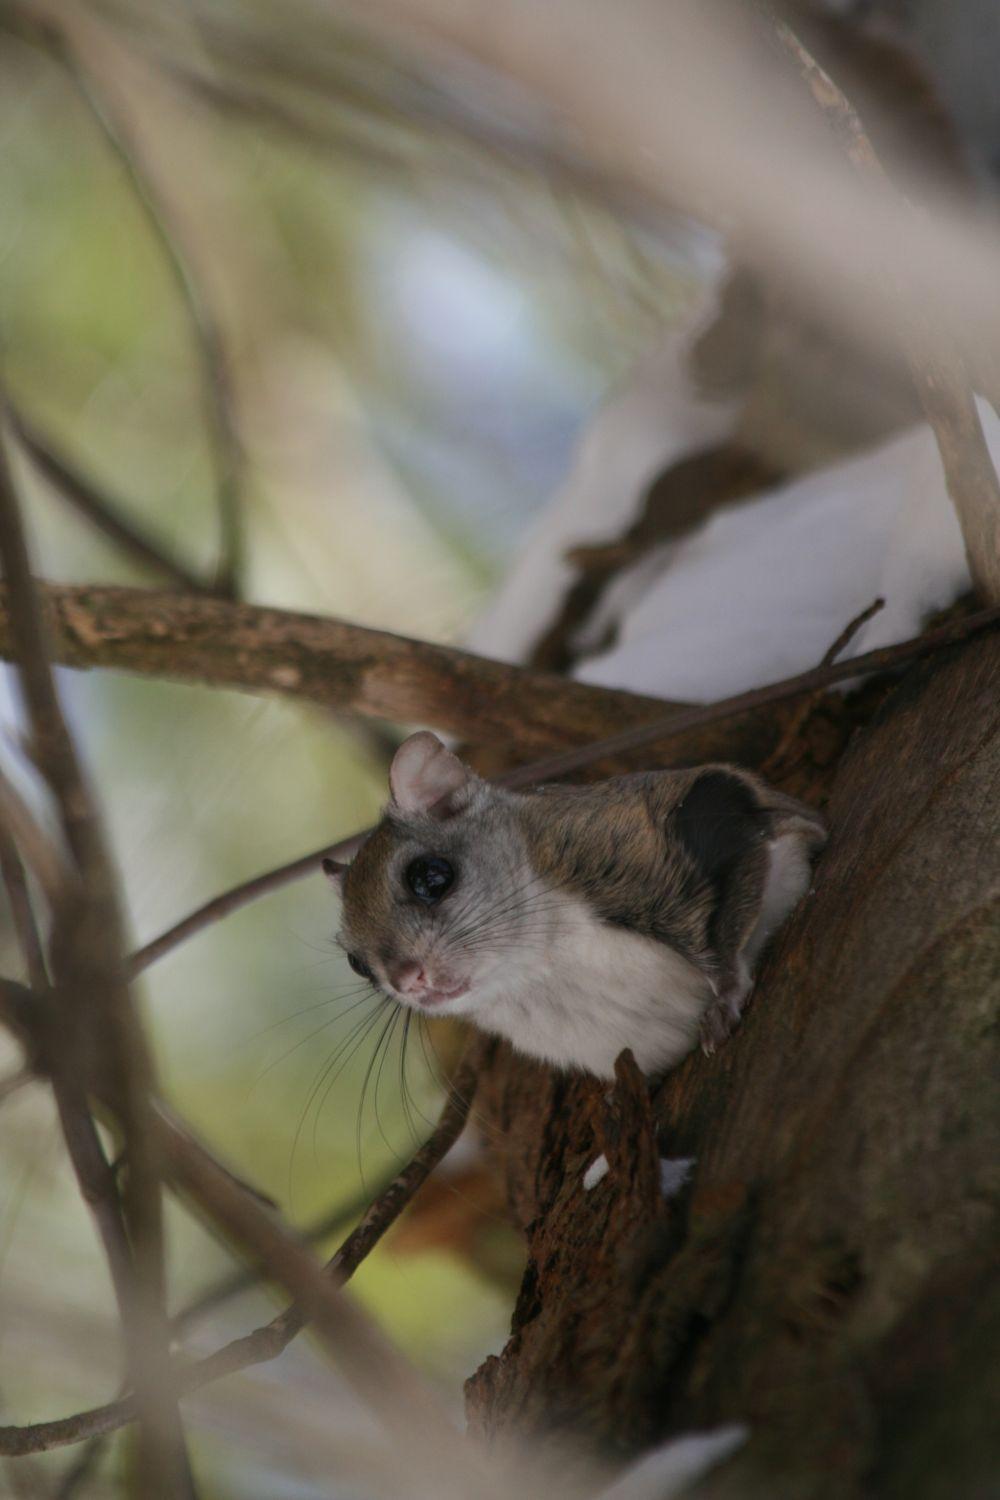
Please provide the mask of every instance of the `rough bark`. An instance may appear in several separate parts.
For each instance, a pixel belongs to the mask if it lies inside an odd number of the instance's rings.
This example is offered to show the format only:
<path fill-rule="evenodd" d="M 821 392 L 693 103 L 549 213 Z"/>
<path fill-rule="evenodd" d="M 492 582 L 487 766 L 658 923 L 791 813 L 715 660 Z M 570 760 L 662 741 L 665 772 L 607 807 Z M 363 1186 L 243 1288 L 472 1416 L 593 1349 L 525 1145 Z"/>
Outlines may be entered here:
<path fill-rule="evenodd" d="M 513 666 L 467 652 L 331 619 L 207 597 L 116 587 L 40 585 L 55 662 L 71 667 L 115 669 L 163 679 L 279 695 L 360 716 L 429 724 L 484 749 L 476 761 L 485 774 L 502 765 L 527 762 L 541 752 L 576 747 L 662 718 L 675 704 L 625 691 L 593 686 Z M 754 760 L 768 753 L 795 708 L 794 704 L 771 704 L 733 720 L 699 725 L 669 739 L 674 764 L 720 759 Z M 827 714 L 827 759 L 836 754 L 852 718 L 832 699 Z M 639 752 L 594 764 L 585 774 L 603 775 L 649 763 L 649 747 Z M 0 582 L 0 658 L 10 659 L 13 647 L 4 585 Z"/>
<path fill-rule="evenodd" d="M 114 668 L 162 678 L 285 695 L 349 713 L 394 720 L 427 722 L 476 742 L 516 742 L 529 751 L 575 744 L 618 728 L 646 721 L 664 711 L 664 700 L 567 681 L 461 651 L 332 619 L 209 598 L 127 588 L 47 585 L 44 590 L 55 661 L 69 666 Z M 12 647 L 5 592 L 0 588 L 0 656 L 10 657 Z"/>
<path fill-rule="evenodd" d="M 985 639 L 910 672 L 848 749 L 835 773 L 828 810 L 833 834 L 809 898 L 768 958 L 747 1018 L 729 1046 L 712 1059 L 694 1055 L 655 1089 L 645 1118 L 624 1075 L 609 1103 L 600 1087 L 500 1054 L 483 1095 L 508 1134 L 502 1159 L 512 1212 L 527 1237 L 528 1263 L 508 1345 L 468 1382 L 468 1410 L 473 1427 L 491 1436 L 573 1430 L 610 1451 L 630 1451 L 680 1430 L 742 1420 L 752 1429 L 748 1446 L 696 1488 L 701 1500 L 987 1496 L 1000 1475 L 995 1348 L 1000 1325 L 1000 1290 L 989 1250 L 996 1245 L 1000 1108 L 996 1086 L 1000 980 L 1000 640 Z M 667 1203 L 656 1190 L 655 1156 L 696 1156 L 693 1184 Z M 584 1169 L 603 1150 L 612 1170 L 589 1194 L 581 1188 Z M 624 1139 L 607 1126 L 624 1113 L 630 1120 Z"/>

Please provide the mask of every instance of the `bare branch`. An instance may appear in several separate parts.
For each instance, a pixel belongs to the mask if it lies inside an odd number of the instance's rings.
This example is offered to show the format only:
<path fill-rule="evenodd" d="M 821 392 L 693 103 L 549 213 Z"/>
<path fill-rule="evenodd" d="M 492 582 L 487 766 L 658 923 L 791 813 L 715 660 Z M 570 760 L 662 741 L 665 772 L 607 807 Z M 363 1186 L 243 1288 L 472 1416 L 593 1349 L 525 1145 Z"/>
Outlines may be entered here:
<path fill-rule="evenodd" d="M 72 880 L 74 873 L 58 849 L 41 832 L 19 792 L 0 766 L 0 822 L 32 871 L 51 909 L 55 909 L 64 892 L 67 880 Z"/>
<path fill-rule="evenodd" d="M 775 683 L 748 691 L 710 705 L 677 710 L 655 722 L 624 731 L 589 746 L 562 752 L 529 766 L 519 767 L 499 778 L 504 786 L 515 787 L 569 775 L 598 761 L 626 755 L 643 748 L 678 741 L 690 731 L 729 719 L 735 719 L 783 700 L 866 675 L 896 669 L 961 642 L 978 633 L 1000 627 L 1000 607 L 994 607 L 954 621 L 898 645 L 879 648 L 850 659 L 821 666 Z"/>
<path fill-rule="evenodd" d="M 141 1465 L 147 1494 L 167 1498 L 190 1494 L 189 1476 L 176 1404 L 164 1398 L 160 1377 L 168 1352 L 163 1300 L 163 1256 L 160 1164 L 149 1094 L 154 1071 L 123 977 L 124 940 L 113 877 L 92 800 L 58 701 L 47 654 L 47 635 L 33 581 L 17 501 L 0 443 L 0 554 L 9 602 L 12 644 L 31 731 L 31 753 L 53 796 L 78 879 L 55 901 L 49 958 L 55 990 L 35 999 L 47 1024 L 45 1041 L 70 1153 L 84 1195 L 93 1208 L 117 1290 L 125 1294 L 124 1230 L 112 1225 L 105 1184 L 94 1169 L 96 1136 L 89 1140 L 83 1118 L 89 1119 L 83 1094 L 72 1092 L 98 1079 L 111 1094 L 129 1157 L 125 1210 L 136 1273 L 123 1326 L 130 1369 L 141 1413 Z"/>
<path fill-rule="evenodd" d="M 51 586 L 44 589 L 56 661 L 75 667 L 102 666 L 178 680 L 280 695 L 361 716 L 408 722 L 427 722 L 477 744 L 515 744 L 528 752 L 579 743 L 602 734 L 610 724 L 635 724 L 664 713 L 665 701 L 535 673 L 460 650 L 320 617 L 208 598 L 122 588 Z M 0 589 L 0 656 L 9 656 L 13 644 L 3 594 Z"/>
<path fill-rule="evenodd" d="M 96 1223 L 106 1257 L 123 1329 L 135 1316 L 135 1269 L 117 1185 L 87 1105 L 86 1097 L 68 1068 L 58 1066 L 58 1059 L 53 1056 L 52 1082 L 64 1138 L 82 1195 Z"/>
<path fill-rule="evenodd" d="M 108 43 L 103 33 L 77 13 L 69 26 L 63 19 L 58 28 L 46 22 L 36 26 L 64 67 L 126 175 L 162 251 L 187 310 L 194 333 L 200 359 L 210 441 L 215 465 L 221 538 L 221 552 L 215 587 L 229 596 L 238 593 L 243 561 L 243 521 L 241 503 L 244 457 L 235 419 L 232 379 L 220 327 L 194 268 L 194 257 L 169 191 L 144 147 L 132 116 L 134 106 L 129 90 L 122 87 L 118 69 L 113 76 L 108 65 Z"/>
<path fill-rule="evenodd" d="M 189 938 L 252 902 L 300 878 L 318 872 L 325 857 L 340 862 L 351 858 L 369 830 L 360 833 L 308 853 L 229 889 L 200 906 L 138 950 L 132 956 L 129 970 L 131 978 L 136 976 Z"/>
<path fill-rule="evenodd" d="M 194 592 L 211 592 L 192 569 L 173 556 L 130 518 L 121 505 L 102 492 L 92 480 L 82 474 L 54 444 L 8 400 L 7 414 L 16 437 L 36 467 L 58 494 L 108 538 L 141 565 L 152 570 L 182 589 Z"/>
<path fill-rule="evenodd" d="M 896 267 L 887 265 L 883 276 L 890 296 L 899 308 L 899 334 L 919 397 L 936 438 L 949 492 L 960 520 L 973 583 L 983 603 L 1000 604 L 1000 481 L 990 455 L 973 394 L 958 347 L 941 323 L 900 298 Z M 908 208 L 886 172 L 853 105 L 786 23 L 776 22 L 778 40 L 794 60 L 812 96 L 829 122 L 859 177 L 882 187 Z M 913 230 L 919 233 L 925 221 L 913 208 Z"/>
<path fill-rule="evenodd" d="M 433 1454 L 434 1460 L 458 1473 L 470 1464 L 471 1455 L 463 1453 L 455 1431 L 423 1381 L 353 1301 L 343 1296 L 309 1252 L 281 1225 L 280 1221 L 234 1181 L 184 1127 L 160 1109 L 158 1134 L 173 1183 L 294 1297 L 298 1310 L 289 1316 L 309 1322 L 344 1376 L 403 1447 Z"/>
<path fill-rule="evenodd" d="M 759 769 L 759 774 L 767 780 L 785 762 L 806 721 L 822 697 L 822 691 L 816 691 L 805 698 L 796 710 L 775 747 Z M 822 666 L 830 665 L 840 657 L 862 626 L 884 608 L 885 600 L 880 596 L 850 621 L 839 634 L 825 653 L 821 662 Z"/>
<path fill-rule="evenodd" d="M 222 1304 L 261 1283 L 261 1274 L 254 1269 L 243 1267 L 219 1278 L 172 1317 L 171 1327 L 176 1337 L 182 1336 L 186 1329 Z M 398 1170 L 387 1175 L 372 1198 L 370 1190 L 345 1202 L 341 1201 L 309 1223 L 302 1231 L 302 1239 L 309 1244 L 320 1242 L 341 1231 L 349 1224 L 367 1212 L 373 1203 L 379 1201 L 398 1177 Z"/>
<path fill-rule="evenodd" d="M 331 1290 L 344 1284 L 387 1232 L 461 1134 L 474 1098 L 479 1071 L 489 1045 L 474 1038 L 457 1069 L 437 1126 L 418 1152 L 374 1200 L 361 1220 L 320 1272 Z M 177 1394 L 188 1394 L 223 1376 L 279 1356 L 304 1325 L 303 1310 L 293 1305 L 262 1327 L 231 1342 L 204 1359 L 174 1368 Z M 21 1427 L 0 1427 L 0 1454 L 21 1455 L 67 1445 L 106 1434 L 136 1419 L 136 1405 L 132 1395 L 60 1420 Z M 174 1148 L 182 1158 L 200 1151 L 182 1131 L 174 1131 Z M 249 1197 L 250 1211 L 266 1217 L 266 1212 Z"/>
<path fill-rule="evenodd" d="M 14 926 L 24 961 L 26 974 L 32 989 L 43 990 L 49 985 L 43 947 L 36 922 L 24 867 L 16 845 L 4 821 L 5 807 L 0 786 L 0 872 L 7 894 Z"/>

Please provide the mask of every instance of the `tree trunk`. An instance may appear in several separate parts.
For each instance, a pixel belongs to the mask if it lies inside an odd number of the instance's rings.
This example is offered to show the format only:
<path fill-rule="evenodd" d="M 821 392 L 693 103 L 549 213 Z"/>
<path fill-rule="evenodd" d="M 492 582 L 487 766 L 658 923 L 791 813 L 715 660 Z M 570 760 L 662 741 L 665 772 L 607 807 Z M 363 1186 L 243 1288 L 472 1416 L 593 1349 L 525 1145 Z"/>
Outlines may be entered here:
<path fill-rule="evenodd" d="M 499 1053 L 483 1095 L 507 1135 L 502 1160 L 512 1211 L 527 1238 L 528 1262 L 508 1345 L 468 1381 L 470 1424 L 491 1437 L 570 1431 L 621 1455 L 680 1431 L 740 1420 L 751 1429 L 747 1446 L 696 1486 L 698 1500 L 804 1500 L 808 1497 L 985 1497 L 1000 1492 L 997 1349 L 1000 1344 L 1000 1298 L 994 1266 L 1000 1127 L 997 1063 L 1000 983 L 1000 639 L 992 635 L 908 674 L 846 750 L 836 770 L 828 810 L 832 833 L 814 888 L 769 956 L 742 1028 L 716 1057 L 692 1056 L 651 1091 L 623 1061 L 613 1090 Z M 667 1201 L 659 1190 L 658 1156 L 697 1158 L 690 1185 Z M 581 1182 L 587 1165 L 603 1151 L 611 1169 L 588 1193 Z"/>

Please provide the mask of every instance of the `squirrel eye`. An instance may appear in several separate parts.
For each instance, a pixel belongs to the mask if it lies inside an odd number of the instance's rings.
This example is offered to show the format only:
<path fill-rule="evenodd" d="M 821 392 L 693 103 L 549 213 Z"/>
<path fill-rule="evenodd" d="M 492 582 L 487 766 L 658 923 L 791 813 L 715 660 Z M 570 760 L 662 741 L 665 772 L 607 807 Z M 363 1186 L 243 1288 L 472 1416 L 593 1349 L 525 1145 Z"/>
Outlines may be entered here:
<path fill-rule="evenodd" d="M 373 972 L 360 956 L 349 951 L 347 958 L 349 965 L 353 971 L 361 977 L 369 980 L 373 978 Z"/>
<path fill-rule="evenodd" d="M 442 898 L 454 884 L 455 873 L 449 861 L 437 856 L 421 856 L 411 862 L 407 867 L 405 873 L 405 882 L 412 894 L 425 904 L 432 905 Z"/>

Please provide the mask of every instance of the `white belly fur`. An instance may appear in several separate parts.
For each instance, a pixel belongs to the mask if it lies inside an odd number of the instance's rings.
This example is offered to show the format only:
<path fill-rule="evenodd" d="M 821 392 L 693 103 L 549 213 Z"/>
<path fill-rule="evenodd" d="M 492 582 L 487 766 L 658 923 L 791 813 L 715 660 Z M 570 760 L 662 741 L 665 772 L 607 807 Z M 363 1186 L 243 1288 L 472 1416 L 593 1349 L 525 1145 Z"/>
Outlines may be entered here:
<path fill-rule="evenodd" d="M 659 942 L 599 921 L 582 901 L 565 896 L 544 951 L 533 955 L 531 964 L 501 983 L 475 1013 L 479 1025 L 509 1039 L 518 1050 L 559 1066 L 584 1068 L 599 1076 L 612 1077 L 615 1059 L 623 1048 L 631 1048 L 642 1071 L 654 1074 L 675 1063 L 695 1046 L 701 1017 L 713 993 L 705 978 L 676 951 Z"/>

